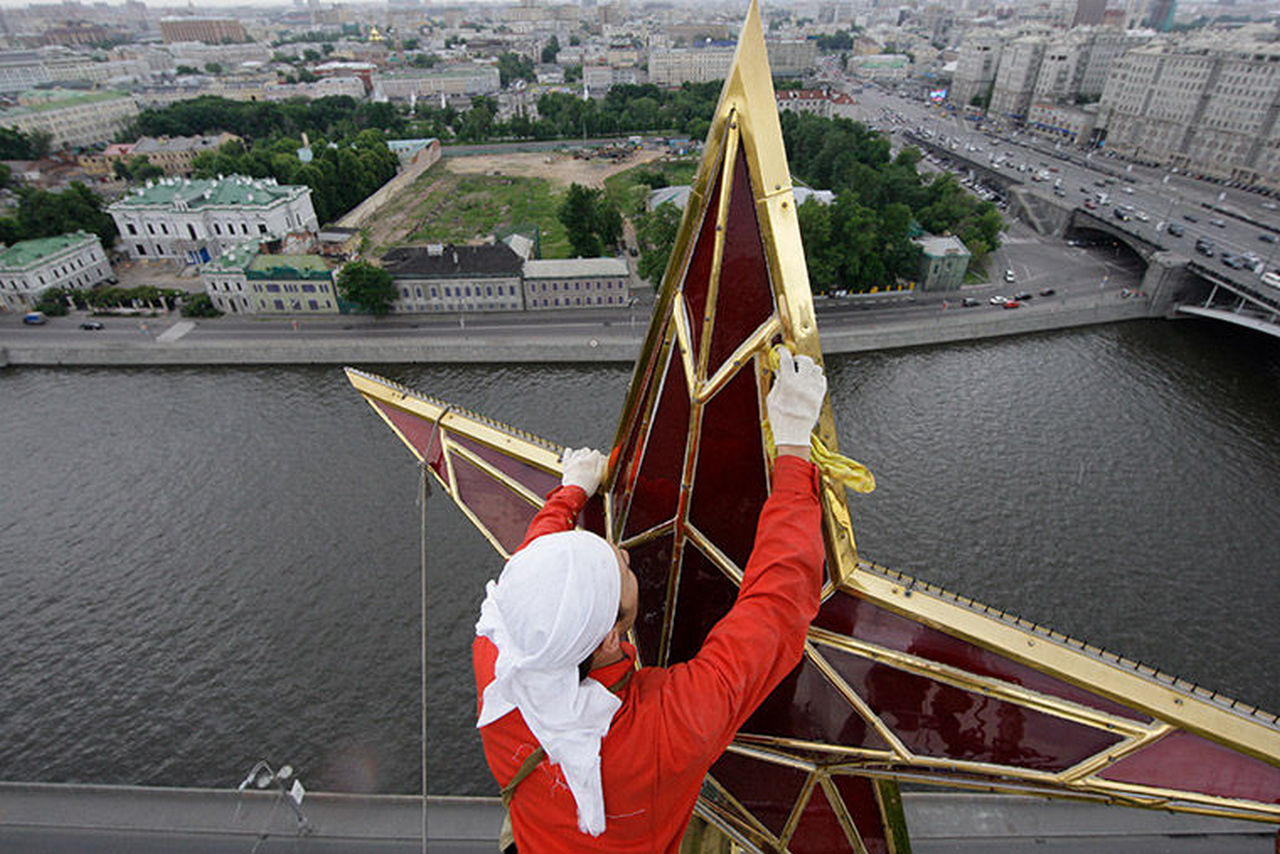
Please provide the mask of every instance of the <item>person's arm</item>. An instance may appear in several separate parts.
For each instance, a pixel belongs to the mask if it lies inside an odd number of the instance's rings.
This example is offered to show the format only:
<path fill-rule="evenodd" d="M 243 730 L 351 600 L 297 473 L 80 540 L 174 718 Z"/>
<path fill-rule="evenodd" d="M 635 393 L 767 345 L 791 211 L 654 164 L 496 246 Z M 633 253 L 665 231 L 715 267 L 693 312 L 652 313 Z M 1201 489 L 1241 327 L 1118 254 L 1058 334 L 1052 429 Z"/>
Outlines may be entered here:
<path fill-rule="evenodd" d="M 753 547 L 735 605 L 711 630 L 697 655 L 690 661 L 670 668 L 662 688 L 666 759 L 678 765 L 717 757 L 740 726 L 789 671 L 800 661 L 807 629 L 818 610 L 824 557 L 817 469 L 807 460 L 810 436 L 825 397 L 826 383 L 821 368 L 805 356 L 794 358 L 784 350 L 776 381 L 765 404 L 779 454 L 774 464 L 772 492 L 762 508 Z"/>
<path fill-rule="evenodd" d="M 565 451 L 561 485 L 548 494 L 546 502 L 530 523 L 524 540 L 517 549 L 517 552 L 539 536 L 573 529 L 578 515 L 589 499 L 598 489 L 604 473 L 606 461 L 598 451 L 583 448 Z"/>

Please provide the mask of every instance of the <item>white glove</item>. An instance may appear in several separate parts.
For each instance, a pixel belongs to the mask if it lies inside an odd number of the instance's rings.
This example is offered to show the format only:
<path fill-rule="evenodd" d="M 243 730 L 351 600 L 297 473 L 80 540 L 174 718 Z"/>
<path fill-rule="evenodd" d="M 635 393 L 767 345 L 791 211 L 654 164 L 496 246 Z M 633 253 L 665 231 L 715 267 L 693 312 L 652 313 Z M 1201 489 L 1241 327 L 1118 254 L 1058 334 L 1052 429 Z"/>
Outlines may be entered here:
<path fill-rule="evenodd" d="M 597 491 L 604 476 L 607 462 L 605 457 L 598 451 L 588 448 L 566 449 L 562 459 L 563 470 L 561 482 L 561 486 L 579 486 L 589 497 Z"/>
<path fill-rule="evenodd" d="M 810 435 L 817 421 L 828 385 L 823 370 L 809 356 L 801 355 L 795 358 L 786 346 L 779 349 L 780 363 L 774 384 L 766 399 L 766 410 L 775 445 L 794 445 L 806 447 L 810 446 Z"/>

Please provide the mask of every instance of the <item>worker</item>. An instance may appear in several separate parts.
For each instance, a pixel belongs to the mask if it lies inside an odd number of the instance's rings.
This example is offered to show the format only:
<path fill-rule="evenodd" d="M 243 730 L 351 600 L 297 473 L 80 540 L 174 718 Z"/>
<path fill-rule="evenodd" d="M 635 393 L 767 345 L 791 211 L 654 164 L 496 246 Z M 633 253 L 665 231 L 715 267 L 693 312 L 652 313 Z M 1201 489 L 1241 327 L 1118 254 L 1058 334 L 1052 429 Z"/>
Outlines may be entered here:
<path fill-rule="evenodd" d="M 770 494 L 761 511 L 754 544 L 734 606 L 710 631 L 695 658 L 672 666 L 636 668 L 636 649 L 624 639 L 638 616 L 638 585 L 626 551 L 591 533 L 573 529 L 576 517 L 603 479 L 606 459 L 592 449 L 569 450 L 564 457 L 562 482 L 530 524 L 525 541 L 486 590 L 473 647 L 480 732 L 487 763 L 505 793 L 514 845 L 523 854 L 558 851 L 677 852 L 705 775 L 752 712 L 800 660 L 807 628 L 818 611 L 823 559 L 817 472 L 809 460 L 809 442 L 827 387 L 820 365 L 782 349 L 778 374 L 765 404 L 777 451 Z"/>

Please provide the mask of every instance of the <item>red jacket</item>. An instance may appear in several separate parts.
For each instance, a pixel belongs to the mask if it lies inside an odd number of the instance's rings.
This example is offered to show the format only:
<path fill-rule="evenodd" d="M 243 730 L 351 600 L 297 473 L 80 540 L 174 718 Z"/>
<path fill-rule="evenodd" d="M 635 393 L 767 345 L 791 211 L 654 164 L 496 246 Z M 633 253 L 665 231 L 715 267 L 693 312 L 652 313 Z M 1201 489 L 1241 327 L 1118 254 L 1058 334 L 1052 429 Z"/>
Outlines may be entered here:
<path fill-rule="evenodd" d="M 642 667 L 619 693 L 622 703 L 600 748 L 607 829 L 594 839 L 578 830 L 576 804 L 558 767 L 545 760 L 517 786 L 510 808 L 516 844 L 522 854 L 556 851 L 677 852 L 706 772 L 723 752 L 740 726 L 801 658 L 805 634 L 818 609 L 823 558 L 816 468 L 798 457 L 781 456 L 774 465 L 773 490 L 761 512 L 755 543 L 734 608 L 712 628 L 695 659 L 666 668 Z M 517 709 L 480 730 L 487 763 L 501 786 L 510 781 L 524 760 L 538 745 Z M 587 496 L 576 486 L 555 489 L 529 527 L 525 544 L 540 535 L 570 529 Z M 479 707 L 485 687 L 492 681 L 497 650 L 489 638 L 477 637 L 472 647 Z M 625 644 L 629 659 L 594 670 L 590 677 L 609 687 L 634 666 L 635 649 Z"/>

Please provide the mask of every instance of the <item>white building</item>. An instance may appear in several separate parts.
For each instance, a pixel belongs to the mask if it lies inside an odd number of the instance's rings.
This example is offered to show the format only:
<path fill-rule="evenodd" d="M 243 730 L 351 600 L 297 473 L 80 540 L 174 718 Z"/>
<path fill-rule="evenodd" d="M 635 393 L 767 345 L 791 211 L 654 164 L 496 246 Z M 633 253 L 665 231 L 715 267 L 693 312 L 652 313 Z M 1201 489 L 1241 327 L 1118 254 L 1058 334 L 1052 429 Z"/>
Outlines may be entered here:
<path fill-rule="evenodd" d="M 630 298 L 628 265 L 624 258 L 577 258 L 558 260 L 528 260 L 523 263 L 524 293 L 525 304 L 528 310 L 554 310 L 558 308 L 599 307 L 617 307 L 627 305 Z"/>
<path fill-rule="evenodd" d="M 268 254 L 259 251 L 260 244 L 255 240 L 231 248 L 201 268 L 201 278 L 214 306 L 225 313 L 272 314 L 337 314 L 339 309 L 333 273 L 328 264 L 319 256 L 307 254 Z"/>
<path fill-rule="evenodd" d="M 131 95 L 109 91 L 84 92 L 61 90 L 39 90 L 25 92 L 19 99 L 20 106 L 0 111 L 0 126 L 11 127 L 27 134 L 37 131 L 47 131 L 51 136 L 51 146 L 54 150 L 72 147 L 88 147 L 109 142 L 139 114 L 139 108 Z"/>
<path fill-rule="evenodd" d="M 45 290 L 55 287 L 87 289 L 113 275 L 97 234 L 81 232 L 18 242 L 0 252 L 0 307 L 16 311 L 25 311 L 33 308 Z"/>
<path fill-rule="evenodd" d="M 48 74 L 38 51 L 0 51 L 0 93 L 18 93 L 49 82 Z"/>
<path fill-rule="evenodd" d="M 1228 180 L 1280 187 L 1280 43 L 1252 39 L 1247 32 L 1239 32 L 1230 44 L 1207 36 L 1178 43 L 1155 42 L 1127 52 L 1116 63 L 1100 102 L 1108 147 L 1138 160 L 1169 165 Z"/>
<path fill-rule="evenodd" d="M 381 264 L 393 277 L 399 296 L 390 309 L 394 312 L 463 312 L 517 310 L 524 308 L 521 281 L 522 259 L 505 243 L 471 246 L 435 244 L 425 247 L 403 247 L 390 250 L 381 258 Z"/>
<path fill-rule="evenodd" d="M 948 99 L 951 103 L 961 107 L 970 106 L 976 100 L 984 100 L 992 89 L 998 69 L 1004 41 L 1004 37 L 988 32 L 969 35 L 960 47 L 955 71 Z"/>
<path fill-rule="evenodd" d="M 215 179 L 166 178 L 136 190 L 107 208 L 119 229 L 119 247 L 133 258 L 177 259 L 196 264 L 205 263 L 248 238 L 280 237 L 295 232 L 319 230 L 311 198 L 311 188 L 303 185 L 277 185 L 273 179 L 256 179 L 240 176 Z"/>
<path fill-rule="evenodd" d="M 993 85 L 991 101 L 988 107 L 988 114 L 1021 124 L 1027 116 L 1046 46 L 1045 39 L 1035 36 L 1027 36 L 1015 40 L 1007 45 L 1002 53 L 999 68 Z"/>
<path fill-rule="evenodd" d="M 649 82 L 662 86 L 678 86 L 685 82 L 706 82 L 723 79 L 726 75 L 731 64 L 735 50 L 733 46 L 715 46 L 702 48 L 687 48 L 653 49 L 649 55 Z"/>

